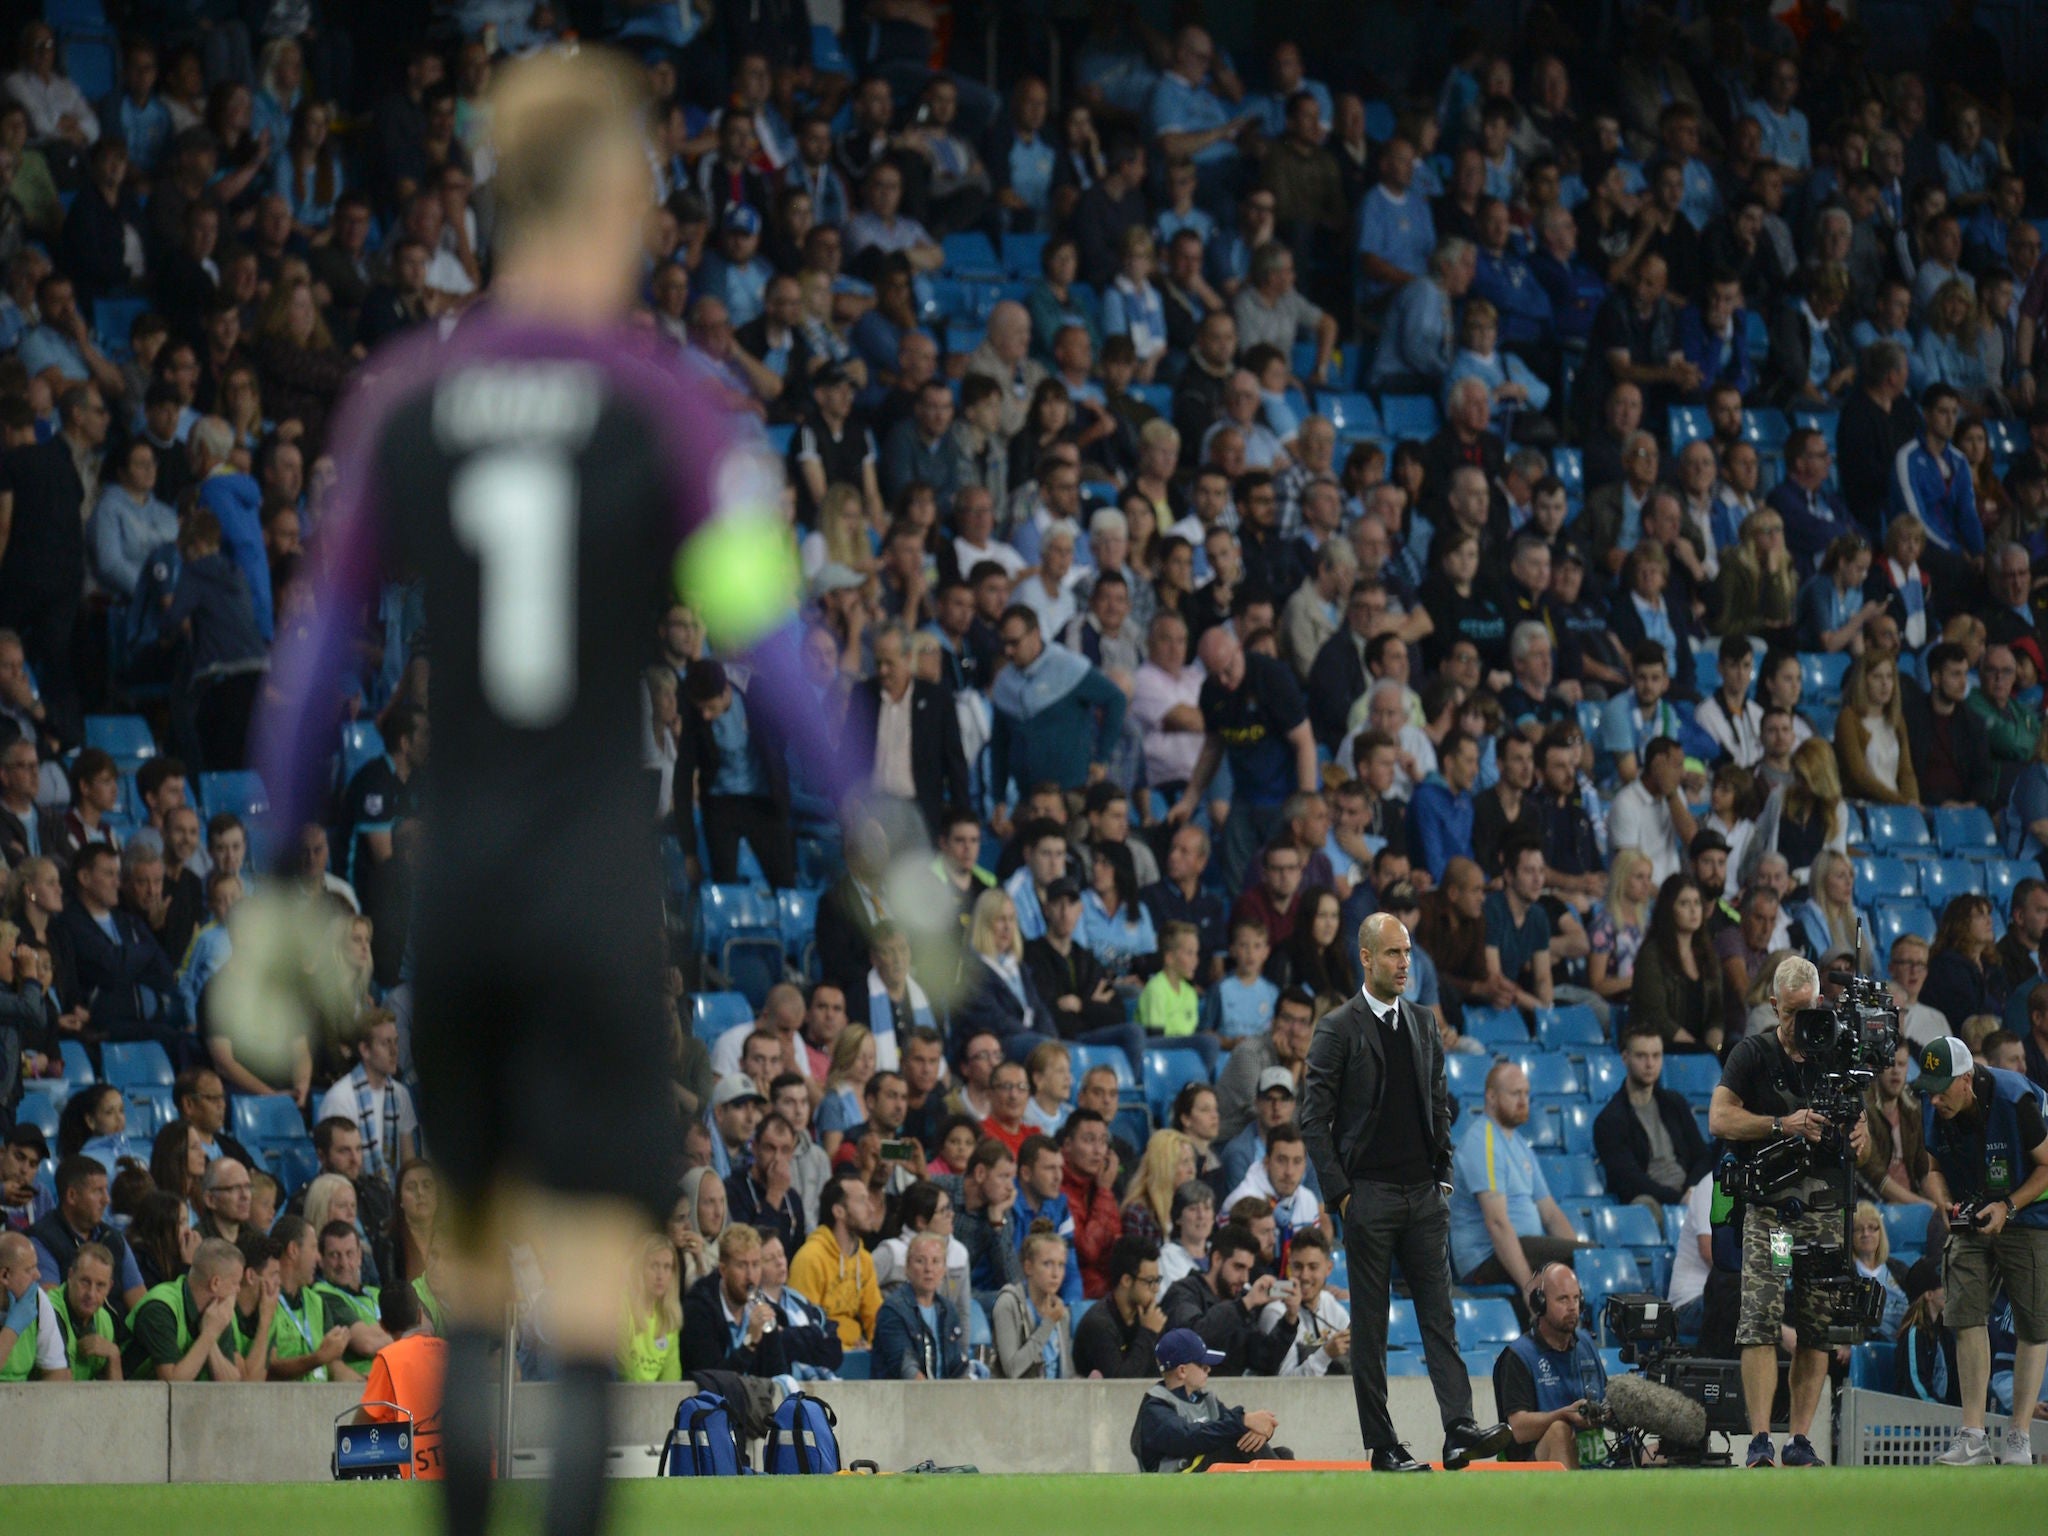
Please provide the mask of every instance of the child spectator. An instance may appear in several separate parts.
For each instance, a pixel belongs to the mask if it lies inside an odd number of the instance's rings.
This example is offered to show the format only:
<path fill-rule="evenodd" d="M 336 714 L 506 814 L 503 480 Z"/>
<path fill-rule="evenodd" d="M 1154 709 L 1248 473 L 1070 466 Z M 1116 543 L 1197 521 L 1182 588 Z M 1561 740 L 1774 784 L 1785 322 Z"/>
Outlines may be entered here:
<path fill-rule="evenodd" d="M 1185 1472 L 1214 1463 L 1243 1463 L 1268 1452 L 1279 1421 L 1270 1411 L 1224 1407 L 1206 1387 L 1212 1369 L 1224 1362 L 1225 1354 L 1210 1349 L 1194 1329 L 1182 1328 L 1169 1331 L 1160 1340 L 1156 1355 L 1162 1372 L 1160 1381 L 1145 1393 L 1132 1434 L 1131 1448 L 1143 1472 Z M 1276 1459 L 1291 1459 L 1291 1454 L 1273 1447 L 1269 1453 Z"/>
<path fill-rule="evenodd" d="M 1280 989 L 1263 975 L 1272 949 L 1264 925 L 1248 918 L 1232 923 L 1229 954 L 1232 972 L 1211 988 L 1203 1003 L 1201 1027 L 1217 1037 L 1222 1050 L 1232 1050 L 1247 1039 L 1265 1034 L 1270 1027 Z"/>

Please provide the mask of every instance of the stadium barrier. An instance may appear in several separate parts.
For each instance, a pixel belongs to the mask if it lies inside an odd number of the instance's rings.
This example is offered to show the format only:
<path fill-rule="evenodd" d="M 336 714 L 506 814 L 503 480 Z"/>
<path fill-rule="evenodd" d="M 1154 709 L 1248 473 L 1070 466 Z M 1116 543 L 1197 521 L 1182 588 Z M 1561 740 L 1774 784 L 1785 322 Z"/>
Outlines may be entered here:
<path fill-rule="evenodd" d="M 1843 1466 L 1932 1466 L 1962 1424 L 1960 1410 L 1942 1404 L 1850 1386 L 1838 1394 L 1836 1422 Z M 2036 1418 L 2031 1430 L 2036 1462 L 2048 1461 L 2048 1425 Z M 2001 1435 L 2009 1422 L 2004 1415 L 1989 1414 L 1986 1419 L 1990 1435 Z"/>

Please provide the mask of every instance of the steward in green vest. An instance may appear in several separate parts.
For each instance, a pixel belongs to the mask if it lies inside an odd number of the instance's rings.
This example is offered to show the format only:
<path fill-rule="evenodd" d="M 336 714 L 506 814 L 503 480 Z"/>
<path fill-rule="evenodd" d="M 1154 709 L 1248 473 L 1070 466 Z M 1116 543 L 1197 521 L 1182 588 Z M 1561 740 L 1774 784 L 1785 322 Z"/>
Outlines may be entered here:
<path fill-rule="evenodd" d="M 242 1380 L 233 1325 L 236 1296 L 244 1270 L 243 1256 L 233 1243 L 217 1238 L 202 1241 L 186 1276 L 151 1288 L 128 1317 L 130 1340 L 123 1362 L 127 1379 L 189 1381 L 205 1376 L 219 1382 Z"/>
<path fill-rule="evenodd" d="M 269 1236 L 278 1247 L 280 1283 L 270 1337 L 269 1380 L 359 1380 L 361 1376 L 342 1363 L 349 1332 L 346 1321 L 329 1318 L 323 1298 L 312 1283 L 317 1273 L 318 1249 L 312 1226 L 301 1217 L 284 1215 L 274 1225 Z"/>
<path fill-rule="evenodd" d="M 123 1375 L 120 1354 L 116 1345 L 113 1313 L 106 1303 L 113 1283 L 113 1254 L 101 1244 L 88 1241 L 74 1254 L 66 1283 L 52 1294 L 53 1309 L 65 1342 L 67 1360 L 73 1381 L 122 1381 Z"/>
<path fill-rule="evenodd" d="M 61 1331 L 51 1318 L 53 1304 L 39 1286 L 39 1267 L 31 1241 L 17 1232 L 0 1233 L 0 1382 L 16 1382 L 62 1375 L 65 1366 Z"/>
<path fill-rule="evenodd" d="M 389 1336 L 379 1325 L 381 1287 L 361 1285 L 362 1251 L 360 1238 L 351 1223 L 331 1220 L 319 1235 L 321 1277 L 312 1287 L 320 1296 L 328 1319 L 351 1327 L 351 1343 L 343 1358 L 348 1367 L 366 1374 L 377 1350 L 390 1342 Z M 358 1326 L 376 1330 L 373 1337 Z"/>

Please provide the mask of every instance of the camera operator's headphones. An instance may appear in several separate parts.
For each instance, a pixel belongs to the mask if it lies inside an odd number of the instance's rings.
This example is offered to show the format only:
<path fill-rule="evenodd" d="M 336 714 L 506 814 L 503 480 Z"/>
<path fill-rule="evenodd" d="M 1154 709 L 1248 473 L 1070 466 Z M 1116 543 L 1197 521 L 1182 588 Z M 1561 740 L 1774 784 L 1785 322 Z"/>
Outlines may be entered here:
<path fill-rule="evenodd" d="M 1538 1273 L 1537 1282 L 1528 1294 L 1528 1301 L 1531 1308 L 1532 1322 L 1546 1313 L 1548 1294 L 1540 1276 L 1551 1266 L 1546 1263 Z"/>

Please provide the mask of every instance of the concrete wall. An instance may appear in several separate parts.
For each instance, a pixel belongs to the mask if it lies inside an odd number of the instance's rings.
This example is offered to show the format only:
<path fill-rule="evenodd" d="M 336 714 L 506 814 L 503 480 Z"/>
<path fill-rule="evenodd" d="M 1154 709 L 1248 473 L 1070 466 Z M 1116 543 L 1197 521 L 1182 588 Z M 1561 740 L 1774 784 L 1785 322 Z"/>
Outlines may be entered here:
<path fill-rule="evenodd" d="M 358 1401 L 361 1389 L 345 1385 L 132 1384 L 117 1388 L 67 1383 L 0 1385 L 0 1484 L 101 1482 L 314 1481 L 327 1479 L 334 1417 Z M 843 1454 L 896 1470 L 926 1459 L 977 1466 L 985 1472 L 1121 1472 L 1135 1470 L 1128 1448 L 1142 1382 L 816 1383 L 809 1389 L 834 1407 Z M 1271 1409 L 1281 1421 L 1278 1442 L 1309 1459 L 1352 1459 L 1361 1455 L 1355 1407 L 1349 1379 L 1238 1380 L 1218 1384 L 1225 1402 Z M 614 1443 L 622 1449 L 617 1472 L 644 1476 L 687 1388 L 649 1385 L 616 1388 Z M 1438 1415 L 1426 1378 L 1398 1378 L 1390 1383 L 1390 1405 L 1397 1429 L 1418 1455 L 1434 1458 L 1442 1446 Z M 513 1474 L 536 1475 L 545 1465 L 545 1451 L 553 1394 L 545 1383 L 517 1389 Z M 1493 1416 L 1490 1383 L 1474 1381 L 1475 1415 L 1483 1425 Z M 1830 1414 L 1824 1408 L 1813 1438 L 1826 1457 Z"/>

